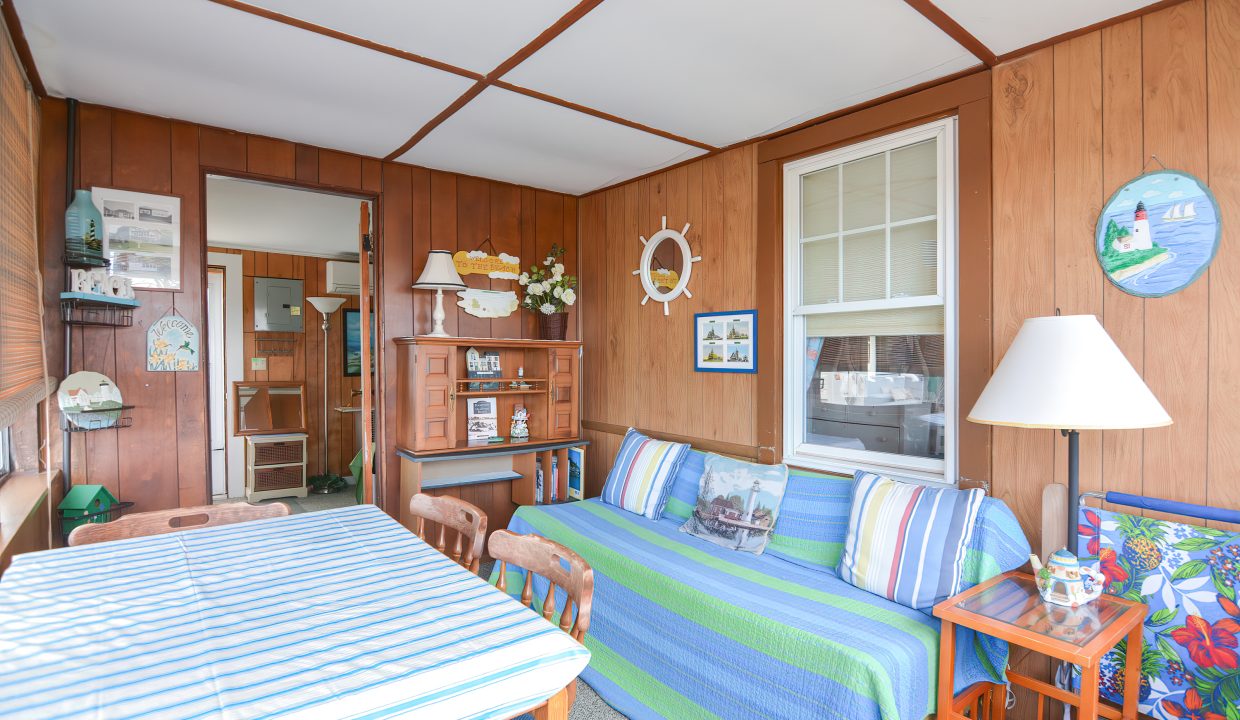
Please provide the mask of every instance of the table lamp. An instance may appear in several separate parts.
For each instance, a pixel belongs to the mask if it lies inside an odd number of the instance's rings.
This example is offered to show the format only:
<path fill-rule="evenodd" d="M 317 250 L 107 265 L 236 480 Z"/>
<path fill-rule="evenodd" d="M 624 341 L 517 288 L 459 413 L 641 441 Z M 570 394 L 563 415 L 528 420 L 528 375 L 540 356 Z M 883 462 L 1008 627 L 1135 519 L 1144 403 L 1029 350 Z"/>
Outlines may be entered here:
<path fill-rule="evenodd" d="M 1079 501 L 1079 430 L 1134 429 L 1171 425 L 1172 420 L 1094 315 L 1032 317 L 1025 321 L 967 418 L 979 424 L 1060 430 L 1068 439 L 1068 550 L 1076 554 Z"/>
<path fill-rule="evenodd" d="M 319 297 L 307 297 L 306 300 L 322 315 L 321 330 L 323 334 L 323 402 L 322 415 L 323 419 L 322 432 L 322 452 L 323 458 L 322 473 L 331 474 L 328 465 L 328 391 L 328 332 L 330 325 L 330 316 L 344 304 L 345 298 L 321 296 Z"/>
<path fill-rule="evenodd" d="M 445 316 L 443 305 L 443 289 L 462 290 L 467 288 L 455 268 L 451 252 L 447 250 L 430 250 L 426 263 L 421 274 L 412 287 L 416 289 L 436 289 L 436 297 L 433 314 L 434 327 L 428 336 L 437 337 L 449 337 L 443 326 Z"/>

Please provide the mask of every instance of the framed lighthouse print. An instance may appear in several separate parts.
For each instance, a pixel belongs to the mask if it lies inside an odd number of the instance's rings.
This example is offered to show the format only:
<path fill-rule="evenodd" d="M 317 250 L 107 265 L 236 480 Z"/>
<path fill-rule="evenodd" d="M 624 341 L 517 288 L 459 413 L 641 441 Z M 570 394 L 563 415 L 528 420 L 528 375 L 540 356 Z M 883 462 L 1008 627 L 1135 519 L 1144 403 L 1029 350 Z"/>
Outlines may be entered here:
<path fill-rule="evenodd" d="M 1216 254 L 1221 233 L 1221 222 L 1218 205 L 1209 189 L 1196 177 L 1179 171 L 1162 170 L 1141 175 L 1122 186 L 1111 196 L 1100 214 L 1096 229 L 1095 247 L 1100 265 L 1110 282 L 1129 294 L 1142 297 L 1163 297 L 1184 289 L 1204 273 Z"/>
<path fill-rule="evenodd" d="M 694 344 L 695 370 L 700 372 L 757 373 L 756 352 L 756 310 L 695 313 L 695 331 Z"/>

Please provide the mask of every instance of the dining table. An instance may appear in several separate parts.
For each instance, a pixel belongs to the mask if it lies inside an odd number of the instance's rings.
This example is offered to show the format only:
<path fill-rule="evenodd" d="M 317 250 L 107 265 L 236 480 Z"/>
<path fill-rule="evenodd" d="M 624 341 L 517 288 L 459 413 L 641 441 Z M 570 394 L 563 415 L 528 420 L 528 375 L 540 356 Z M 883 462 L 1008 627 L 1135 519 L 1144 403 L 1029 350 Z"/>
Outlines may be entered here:
<path fill-rule="evenodd" d="M 589 651 L 547 620 L 446 557 L 371 504 L 18 555 L 0 580 L 0 718 L 182 719 L 313 718 L 342 719 L 419 718 L 455 720 L 511 717 L 547 702 L 539 716 L 566 718 L 566 689 L 589 662 Z"/>

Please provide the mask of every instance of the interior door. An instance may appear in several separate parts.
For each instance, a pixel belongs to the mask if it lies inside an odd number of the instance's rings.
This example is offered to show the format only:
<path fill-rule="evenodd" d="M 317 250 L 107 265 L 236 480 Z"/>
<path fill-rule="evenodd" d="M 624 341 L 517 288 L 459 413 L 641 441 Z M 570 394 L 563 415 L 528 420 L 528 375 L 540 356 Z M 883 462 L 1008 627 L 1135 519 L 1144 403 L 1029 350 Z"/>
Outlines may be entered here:
<path fill-rule="evenodd" d="M 227 495 L 227 454 L 226 449 L 228 437 L 226 428 L 227 408 L 227 383 L 225 377 L 225 343 L 224 320 L 225 315 L 224 296 L 225 274 L 218 268 L 209 268 L 207 276 L 207 297 L 208 349 L 207 367 L 209 388 L 210 446 L 210 462 L 211 492 L 213 496 Z"/>
<path fill-rule="evenodd" d="M 362 502 L 375 504 L 382 508 L 382 499 L 377 491 L 378 485 L 375 480 L 373 459 L 375 386 L 373 348 L 369 339 L 377 336 L 372 326 L 371 274 L 373 255 L 373 247 L 370 229 L 370 203 L 362 200 L 360 210 L 359 233 L 359 255 L 360 313 L 362 401 L 362 448 L 363 456 L 362 471 L 363 493 Z"/>

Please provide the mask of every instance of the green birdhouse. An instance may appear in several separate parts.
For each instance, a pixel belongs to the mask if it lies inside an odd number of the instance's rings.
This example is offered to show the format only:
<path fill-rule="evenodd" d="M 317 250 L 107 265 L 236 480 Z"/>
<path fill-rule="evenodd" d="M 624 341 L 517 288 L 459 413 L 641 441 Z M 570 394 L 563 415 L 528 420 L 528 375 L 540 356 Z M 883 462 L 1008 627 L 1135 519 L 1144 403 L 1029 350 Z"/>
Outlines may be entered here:
<path fill-rule="evenodd" d="M 62 516 L 62 531 L 66 534 L 78 526 L 87 522 L 106 522 L 110 515 L 101 515 L 85 520 L 85 516 L 106 511 L 120 503 L 103 485 L 74 485 L 58 506 Z"/>

